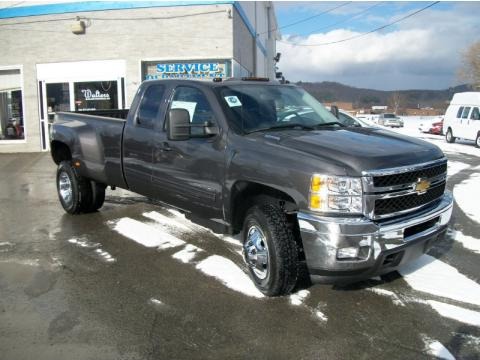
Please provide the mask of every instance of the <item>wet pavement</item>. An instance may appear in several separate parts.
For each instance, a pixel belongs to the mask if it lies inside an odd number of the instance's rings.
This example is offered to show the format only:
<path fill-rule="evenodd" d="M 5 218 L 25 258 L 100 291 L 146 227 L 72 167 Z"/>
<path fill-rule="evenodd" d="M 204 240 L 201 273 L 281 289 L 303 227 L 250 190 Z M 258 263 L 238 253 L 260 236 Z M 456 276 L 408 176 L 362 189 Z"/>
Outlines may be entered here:
<path fill-rule="evenodd" d="M 428 273 L 428 266 L 409 274 L 394 274 L 382 279 L 374 279 L 346 288 L 319 285 L 301 288 L 293 296 L 273 299 L 259 297 L 246 277 L 239 244 L 232 238 L 218 236 L 185 220 L 181 215 L 160 206 L 143 197 L 122 190 L 108 191 L 105 205 L 98 213 L 76 216 L 66 215 L 57 200 L 55 184 L 55 167 L 48 154 L 3 154 L 0 158 L 0 357 L 6 360 L 37 359 L 202 359 L 206 358 L 347 359 L 431 359 L 435 353 L 462 359 L 480 359 L 480 327 L 473 321 L 480 313 L 480 299 L 458 298 L 454 284 L 445 284 L 445 294 L 430 293 L 413 281 L 418 274 L 435 277 L 442 274 Z M 453 238 L 453 231 L 428 254 L 456 279 L 462 279 L 474 295 L 480 287 L 480 253 L 467 248 Z M 469 165 L 449 178 L 448 185 L 450 189 L 478 171 L 480 156 L 452 152 L 447 154 L 450 160 Z M 455 205 L 451 228 L 476 239 L 480 239 L 480 226 Z M 452 305 L 470 312 L 471 320 L 460 321 L 440 313 L 431 304 L 438 303 Z M 137 232 L 158 234 L 159 242 L 144 246 Z"/>

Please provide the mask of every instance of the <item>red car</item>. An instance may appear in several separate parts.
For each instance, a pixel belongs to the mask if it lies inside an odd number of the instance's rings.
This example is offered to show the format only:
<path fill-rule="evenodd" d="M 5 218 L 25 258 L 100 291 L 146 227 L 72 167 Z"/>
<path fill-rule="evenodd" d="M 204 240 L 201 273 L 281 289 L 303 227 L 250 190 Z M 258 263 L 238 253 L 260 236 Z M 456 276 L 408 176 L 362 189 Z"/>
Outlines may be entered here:
<path fill-rule="evenodd" d="M 439 120 L 441 121 L 436 121 L 432 123 L 428 124 L 429 123 L 423 124 L 425 123 L 420 124 L 419 129 L 421 132 L 433 134 L 438 135 L 442 135 L 443 133 L 443 119 Z"/>

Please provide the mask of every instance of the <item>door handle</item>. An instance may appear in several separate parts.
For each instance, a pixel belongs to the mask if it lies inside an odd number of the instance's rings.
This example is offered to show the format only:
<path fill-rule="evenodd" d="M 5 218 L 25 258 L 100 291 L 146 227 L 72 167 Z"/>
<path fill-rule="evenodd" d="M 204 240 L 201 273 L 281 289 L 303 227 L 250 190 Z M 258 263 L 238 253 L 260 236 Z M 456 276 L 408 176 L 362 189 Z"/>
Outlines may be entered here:
<path fill-rule="evenodd" d="M 159 149 L 162 151 L 172 151 L 172 149 L 167 142 L 163 142 L 162 147 Z"/>

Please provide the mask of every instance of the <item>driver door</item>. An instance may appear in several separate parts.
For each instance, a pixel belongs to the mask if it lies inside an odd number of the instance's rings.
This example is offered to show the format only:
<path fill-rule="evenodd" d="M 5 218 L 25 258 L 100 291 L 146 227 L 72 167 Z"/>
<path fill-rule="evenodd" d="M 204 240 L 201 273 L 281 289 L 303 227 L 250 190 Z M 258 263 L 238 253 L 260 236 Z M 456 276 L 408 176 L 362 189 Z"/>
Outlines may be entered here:
<path fill-rule="evenodd" d="M 153 159 L 152 187 L 158 198 L 163 199 L 174 206 L 190 212 L 194 212 L 206 218 L 223 218 L 221 197 L 224 178 L 224 146 L 221 133 L 213 136 L 206 136 L 201 125 L 207 121 L 218 126 L 210 101 L 201 89 L 193 86 L 176 86 L 169 109 L 183 108 L 189 112 L 191 126 L 191 138 L 187 140 L 177 141 L 168 140 L 164 125 L 156 131 L 156 138 Z"/>

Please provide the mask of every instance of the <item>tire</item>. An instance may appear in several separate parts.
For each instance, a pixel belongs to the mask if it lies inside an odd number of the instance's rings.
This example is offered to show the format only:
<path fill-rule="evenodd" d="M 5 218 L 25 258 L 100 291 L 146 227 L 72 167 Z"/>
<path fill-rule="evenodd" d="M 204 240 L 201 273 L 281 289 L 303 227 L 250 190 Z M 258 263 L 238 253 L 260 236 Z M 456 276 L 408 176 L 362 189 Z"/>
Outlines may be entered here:
<path fill-rule="evenodd" d="M 244 257 L 249 269 L 252 278 L 257 288 L 266 296 L 279 296 L 289 294 L 293 289 L 297 282 L 299 270 L 298 249 L 291 227 L 284 213 L 278 206 L 270 204 L 263 205 L 255 205 L 248 210 L 244 221 L 243 230 L 243 249 Z M 261 263 L 257 257 L 262 254 Z"/>
<path fill-rule="evenodd" d="M 91 212 L 93 201 L 93 196 L 91 184 L 89 180 L 83 177 L 78 175 L 76 170 L 72 165 L 70 161 L 62 161 L 58 166 L 56 179 L 57 185 L 57 191 L 61 205 L 68 214 L 78 214 L 80 213 Z"/>
<path fill-rule="evenodd" d="M 453 135 L 451 128 L 448 128 L 447 132 L 445 136 L 446 142 L 449 143 L 454 143 L 456 139 Z"/>
<path fill-rule="evenodd" d="M 476 147 L 480 148 L 480 133 L 478 133 L 476 139 L 475 143 Z"/>
<path fill-rule="evenodd" d="M 90 181 L 90 183 L 92 194 L 92 200 L 90 205 L 86 210 L 85 208 L 85 212 L 94 212 L 101 208 L 103 206 L 105 198 L 105 192 L 106 186 L 103 184 L 94 181 Z"/>

